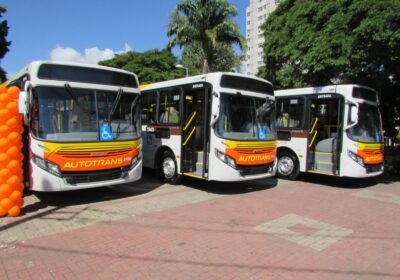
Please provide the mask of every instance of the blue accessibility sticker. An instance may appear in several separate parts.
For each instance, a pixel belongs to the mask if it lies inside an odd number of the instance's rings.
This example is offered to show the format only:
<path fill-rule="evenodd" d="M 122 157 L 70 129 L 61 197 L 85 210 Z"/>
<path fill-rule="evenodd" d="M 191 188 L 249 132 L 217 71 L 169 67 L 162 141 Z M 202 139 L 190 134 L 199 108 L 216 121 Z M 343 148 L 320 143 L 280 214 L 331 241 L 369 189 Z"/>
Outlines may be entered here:
<path fill-rule="evenodd" d="M 266 129 L 264 128 L 258 128 L 258 139 L 260 140 L 264 140 L 268 139 L 266 137 Z"/>
<path fill-rule="evenodd" d="M 110 126 L 100 126 L 100 141 L 108 141 L 113 140 L 112 129 L 112 127 Z"/>

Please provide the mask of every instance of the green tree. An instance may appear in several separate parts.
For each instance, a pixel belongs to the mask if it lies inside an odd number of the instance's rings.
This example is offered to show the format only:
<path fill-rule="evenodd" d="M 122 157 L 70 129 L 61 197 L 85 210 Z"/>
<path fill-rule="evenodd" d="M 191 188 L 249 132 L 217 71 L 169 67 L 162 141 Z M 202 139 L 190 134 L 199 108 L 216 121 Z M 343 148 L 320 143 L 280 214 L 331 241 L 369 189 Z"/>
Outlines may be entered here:
<path fill-rule="evenodd" d="M 215 60 L 214 61 L 213 71 L 230 71 L 239 68 L 241 63 L 244 59 L 244 56 L 235 54 L 232 45 L 222 44 L 218 44 L 213 54 Z M 189 72 L 194 75 L 202 73 L 203 63 L 206 58 L 199 44 L 194 43 L 183 48 L 182 55 L 181 53 L 182 60 L 182 64 L 189 68 Z"/>
<path fill-rule="evenodd" d="M 10 47 L 11 42 L 7 41 L 6 38 L 8 34 L 8 28 L 9 30 L 8 24 L 6 20 L 4 20 L 0 22 L 0 63 L 2 58 L 3 59 L 5 55 L 9 50 L 9 45 Z M 2 82 L 6 80 L 6 74 L 4 70 L 0 67 L 0 79 Z M 0 7 L 0 19 L 5 12 L 6 12 L 6 8 L 1 6 Z"/>
<path fill-rule="evenodd" d="M 314 0 L 286 0 L 281 3 L 275 11 L 268 18 L 263 26 L 265 37 L 264 51 L 265 55 L 264 60 L 266 67 L 261 69 L 260 75 L 267 77 L 278 87 L 293 87 L 330 84 L 340 82 L 354 82 L 369 85 L 379 89 L 390 82 L 389 77 L 394 74 L 397 78 L 400 73 L 400 0 L 382 0 L 378 1 L 362 0 L 340 0 L 336 1 Z M 398 80 L 393 82 L 398 84 Z"/>
<path fill-rule="evenodd" d="M 101 65 L 113 67 L 121 69 L 135 73 L 138 77 L 141 84 L 157 82 L 183 77 L 182 71 L 175 67 L 178 59 L 168 50 L 160 50 L 154 49 L 142 53 L 131 51 L 117 55 L 113 58 L 109 60 L 101 61 L 98 63 Z"/>
<path fill-rule="evenodd" d="M 381 94 L 384 128 L 389 135 L 394 131 L 394 125 L 399 125 L 400 101 L 399 97 L 400 89 L 400 17 L 400 0 L 382 0 L 378 1 L 364 0 L 339 0 L 335 1 L 317 0 L 287 0 L 282 2 L 268 18 L 263 27 L 265 37 L 264 50 L 264 57 L 265 67 L 260 68 L 259 75 L 268 79 L 273 82 L 276 88 L 284 88 L 322 85 L 340 83 L 356 83 L 373 87 Z"/>
<path fill-rule="evenodd" d="M 245 40 L 240 33 L 238 25 L 230 19 L 237 15 L 237 9 L 226 0 L 185 0 L 178 4 L 175 11 L 171 14 L 171 18 L 168 27 L 167 35 L 171 38 L 166 47 L 170 48 L 177 46 L 186 48 L 186 55 L 199 53 L 198 58 L 192 57 L 194 59 L 198 60 L 203 58 L 207 59 L 208 65 L 211 70 L 231 70 L 226 68 L 222 69 L 221 61 L 218 61 L 217 53 L 224 53 L 228 59 L 233 59 L 231 50 L 232 44 L 237 44 L 243 51 L 245 48 Z M 224 49 L 229 52 L 223 52 Z"/>

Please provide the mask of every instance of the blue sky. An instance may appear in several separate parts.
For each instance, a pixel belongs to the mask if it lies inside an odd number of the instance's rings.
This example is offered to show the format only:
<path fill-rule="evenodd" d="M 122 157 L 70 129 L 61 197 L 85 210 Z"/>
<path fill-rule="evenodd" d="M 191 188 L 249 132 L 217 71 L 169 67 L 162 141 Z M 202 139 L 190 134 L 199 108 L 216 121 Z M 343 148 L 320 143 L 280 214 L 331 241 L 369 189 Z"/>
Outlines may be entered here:
<path fill-rule="evenodd" d="M 6 7 L 7 11 L 1 20 L 7 20 L 10 29 L 7 38 L 12 44 L 9 51 L 0 63 L 9 76 L 16 72 L 24 66 L 34 60 L 62 59 L 93 63 L 99 59 L 108 59 L 116 53 L 129 50 L 142 51 L 157 48 L 164 48 L 168 40 L 166 33 L 170 13 L 181 0 L 149 0 L 145 1 L 137 0 L 70 0 L 66 1 L 56 0 L 3 0 L 0 5 Z M 231 4 L 237 7 L 239 15 L 233 19 L 240 25 L 242 35 L 245 35 L 245 13 L 249 0 L 230 0 Z M 174 53 L 179 55 L 179 50 L 175 48 Z"/>

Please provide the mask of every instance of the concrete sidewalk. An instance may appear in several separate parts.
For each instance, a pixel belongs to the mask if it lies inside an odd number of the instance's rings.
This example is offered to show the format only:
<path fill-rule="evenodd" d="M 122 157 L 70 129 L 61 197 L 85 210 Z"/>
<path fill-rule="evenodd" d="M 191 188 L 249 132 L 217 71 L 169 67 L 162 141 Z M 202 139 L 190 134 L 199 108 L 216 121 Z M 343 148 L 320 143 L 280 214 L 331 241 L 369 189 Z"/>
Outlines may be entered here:
<path fill-rule="evenodd" d="M 0 279 L 242 279 L 400 279 L 400 220 L 398 216 L 400 208 L 400 182 L 390 177 L 377 183 L 373 180 L 362 181 L 312 176 L 303 176 L 303 180 L 297 182 L 269 180 L 245 183 L 227 184 L 189 180 L 182 186 L 162 185 L 150 178 L 146 178 L 137 185 L 114 189 L 102 189 L 64 194 L 32 195 L 26 198 L 28 213 L 18 218 L 8 218 L 1 220 L 0 245 Z"/>

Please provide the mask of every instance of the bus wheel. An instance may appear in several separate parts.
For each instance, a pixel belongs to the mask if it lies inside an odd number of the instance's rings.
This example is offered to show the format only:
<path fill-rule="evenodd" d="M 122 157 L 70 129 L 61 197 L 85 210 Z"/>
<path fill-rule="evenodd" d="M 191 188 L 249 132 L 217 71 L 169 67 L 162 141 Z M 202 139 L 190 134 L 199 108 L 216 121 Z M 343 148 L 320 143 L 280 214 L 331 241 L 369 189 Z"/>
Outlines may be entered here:
<path fill-rule="evenodd" d="M 278 152 L 278 157 L 277 170 L 278 176 L 285 179 L 292 180 L 296 179 L 299 173 L 299 164 L 297 159 L 296 156 L 289 152 L 284 151 L 279 153 Z"/>
<path fill-rule="evenodd" d="M 161 162 L 161 171 L 164 181 L 171 184 L 179 184 L 181 181 L 181 177 L 182 176 L 177 173 L 177 164 L 174 155 L 169 151 L 165 151 L 163 155 L 163 158 Z"/>

